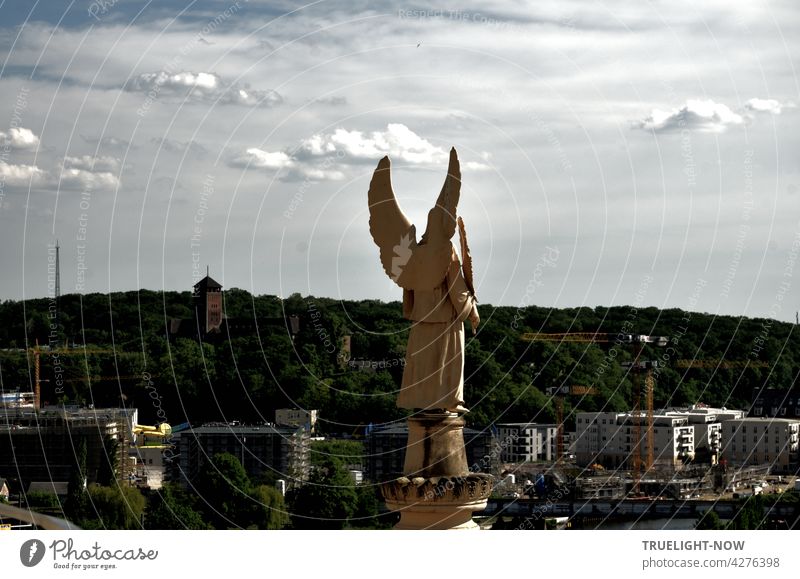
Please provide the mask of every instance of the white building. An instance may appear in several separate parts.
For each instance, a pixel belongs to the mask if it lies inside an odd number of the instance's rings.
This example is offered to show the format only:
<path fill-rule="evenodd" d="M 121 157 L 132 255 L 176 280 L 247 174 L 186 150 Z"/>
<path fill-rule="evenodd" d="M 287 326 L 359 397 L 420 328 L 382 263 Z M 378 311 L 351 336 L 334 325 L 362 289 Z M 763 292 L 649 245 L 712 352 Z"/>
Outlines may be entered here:
<path fill-rule="evenodd" d="M 676 408 L 665 411 L 665 415 L 686 417 L 689 423 L 694 429 L 694 435 L 695 451 L 704 453 L 714 464 L 722 449 L 722 423 L 729 420 L 744 418 L 745 414 L 744 410 L 737 410 L 724 408 L 716 408 L 701 406 L 693 406 L 688 408 Z"/>
<path fill-rule="evenodd" d="M 609 467 L 632 468 L 633 452 L 636 448 L 636 421 L 640 424 L 640 450 L 643 461 L 646 453 L 646 443 L 647 419 L 644 413 L 639 414 L 606 412 L 582 412 L 577 414 L 576 423 L 576 460 L 579 465 L 586 466 L 596 462 Z M 655 464 L 674 467 L 694 459 L 695 452 L 694 429 L 690 424 L 687 417 L 659 414 L 654 416 L 653 443 Z"/>
<path fill-rule="evenodd" d="M 552 461 L 556 459 L 556 448 L 557 426 L 553 424 L 540 424 L 524 423 L 508 423 L 496 424 L 501 447 L 500 461 L 510 463 L 545 461 Z"/>
<path fill-rule="evenodd" d="M 722 456 L 731 465 L 771 465 L 773 472 L 786 472 L 796 467 L 798 460 L 798 435 L 800 431 L 800 419 L 764 418 L 750 417 L 723 422 L 723 443 Z"/>

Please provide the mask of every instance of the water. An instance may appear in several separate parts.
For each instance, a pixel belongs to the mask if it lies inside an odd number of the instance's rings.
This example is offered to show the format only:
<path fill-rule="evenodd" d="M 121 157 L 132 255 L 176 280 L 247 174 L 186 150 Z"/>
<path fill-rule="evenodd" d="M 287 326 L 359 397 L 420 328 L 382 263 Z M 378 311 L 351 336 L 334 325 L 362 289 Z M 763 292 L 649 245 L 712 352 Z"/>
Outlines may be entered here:
<path fill-rule="evenodd" d="M 587 526 L 586 528 L 596 528 L 599 530 L 687 530 L 692 529 L 696 523 L 696 519 L 688 518 L 663 518 L 659 519 L 644 519 L 637 521 L 608 521 L 600 524 L 595 527 L 591 527 Z"/>

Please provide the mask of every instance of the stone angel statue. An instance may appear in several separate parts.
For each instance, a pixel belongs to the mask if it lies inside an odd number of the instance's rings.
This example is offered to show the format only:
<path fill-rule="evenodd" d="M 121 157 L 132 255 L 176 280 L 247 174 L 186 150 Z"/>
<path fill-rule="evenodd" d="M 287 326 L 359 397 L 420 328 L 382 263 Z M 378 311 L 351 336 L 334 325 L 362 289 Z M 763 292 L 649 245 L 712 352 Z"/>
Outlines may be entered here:
<path fill-rule="evenodd" d="M 380 258 L 386 274 L 403 289 L 403 315 L 413 323 L 409 334 L 402 385 L 397 401 L 397 407 L 415 410 L 443 410 L 456 413 L 468 412 L 464 405 L 464 321 L 469 319 L 474 333 L 480 321 L 471 279 L 472 267 L 464 268 L 470 279 L 465 278 L 458 255 L 451 241 L 457 226 L 456 210 L 460 195 L 461 177 L 457 154 L 454 148 L 450 152 L 448 173 L 435 205 L 428 213 L 426 230 L 418 242 L 415 228 L 400 208 L 391 185 L 389 157 L 380 160 L 371 180 L 368 195 L 371 234 L 380 251 Z M 462 250 L 465 261 L 470 259 L 461 222 Z"/>

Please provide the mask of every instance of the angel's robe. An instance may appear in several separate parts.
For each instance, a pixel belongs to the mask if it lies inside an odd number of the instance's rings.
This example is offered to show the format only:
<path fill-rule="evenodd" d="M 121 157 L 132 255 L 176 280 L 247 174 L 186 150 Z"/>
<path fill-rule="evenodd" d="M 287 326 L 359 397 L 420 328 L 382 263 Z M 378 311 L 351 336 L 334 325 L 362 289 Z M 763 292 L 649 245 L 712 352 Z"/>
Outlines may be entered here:
<path fill-rule="evenodd" d="M 431 290 L 403 290 L 403 315 L 414 322 L 409 334 L 402 385 L 397 401 L 397 407 L 409 409 L 444 409 L 455 412 L 460 405 L 463 412 L 464 370 L 464 322 L 471 314 L 475 301 L 468 289 L 462 274 L 458 256 L 453 249 L 450 265 L 445 278 L 440 285 Z"/>

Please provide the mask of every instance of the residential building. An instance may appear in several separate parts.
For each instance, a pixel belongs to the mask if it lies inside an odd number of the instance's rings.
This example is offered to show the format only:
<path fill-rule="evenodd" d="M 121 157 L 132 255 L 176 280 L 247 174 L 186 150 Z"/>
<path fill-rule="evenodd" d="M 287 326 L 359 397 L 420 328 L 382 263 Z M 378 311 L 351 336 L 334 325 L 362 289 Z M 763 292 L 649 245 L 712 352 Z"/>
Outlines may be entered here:
<path fill-rule="evenodd" d="M 557 425 L 553 424 L 522 423 L 507 423 L 495 424 L 500 446 L 500 460 L 504 463 L 520 463 L 525 462 L 552 461 L 556 459 Z"/>
<path fill-rule="evenodd" d="M 644 456 L 646 444 L 647 418 L 643 412 L 638 414 L 606 412 L 579 412 L 576 418 L 576 460 L 579 465 L 585 466 L 596 463 L 615 468 L 631 468 L 633 455 L 637 447 L 636 437 L 637 423 L 640 434 L 640 451 Z M 674 468 L 692 460 L 695 456 L 694 429 L 689 423 L 687 417 L 659 414 L 653 416 L 653 442 L 655 465 Z"/>
<path fill-rule="evenodd" d="M 309 433 L 303 429 L 265 425 L 248 426 L 233 424 L 213 423 L 173 433 L 170 441 L 174 446 L 174 455 L 168 467 L 170 478 L 187 487 L 195 483 L 204 465 L 220 453 L 227 453 L 239 458 L 246 471 L 252 478 L 269 477 L 286 480 L 288 488 L 307 479 L 309 468 Z"/>
<path fill-rule="evenodd" d="M 665 415 L 686 417 L 688 422 L 694 429 L 694 439 L 696 460 L 716 464 L 722 448 L 722 423 L 728 420 L 744 418 L 745 412 L 741 410 L 708 407 L 703 405 L 697 405 L 686 408 L 673 408 L 663 412 Z"/>
<path fill-rule="evenodd" d="M 792 419 L 800 419 L 800 393 L 795 389 L 781 389 L 767 388 L 753 390 L 752 405 L 748 416 L 757 417 L 772 417 Z"/>
<path fill-rule="evenodd" d="M 723 423 L 723 446 L 722 457 L 730 466 L 770 465 L 772 472 L 788 472 L 796 470 L 798 463 L 798 436 L 800 432 L 800 420 L 794 419 L 749 417 L 740 419 L 730 420 Z"/>
<path fill-rule="evenodd" d="M 127 457 L 138 415 L 137 409 L 127 408 L 99 408 L 57 407 L 45 407 L 37 411 L 32 408 L 6 408 L 0 415 L 0 475 L 17 479 L 22 488 L 27 488 L 33 482 L 69 480 L 71 474 L 76 465 L 76 452 L 81 440 L 85 441 L 87 449 L 86 472 L 87 482 L 94 482 L 100 471 L 109 467 L 109 452 L 115 452 L 113 459 L 117 464 L 116 476 L 126 480 L 130 475 L 130 465 Z"/>

